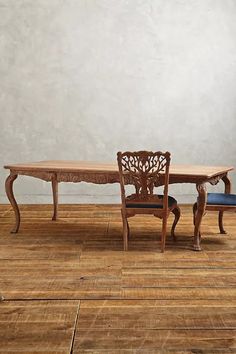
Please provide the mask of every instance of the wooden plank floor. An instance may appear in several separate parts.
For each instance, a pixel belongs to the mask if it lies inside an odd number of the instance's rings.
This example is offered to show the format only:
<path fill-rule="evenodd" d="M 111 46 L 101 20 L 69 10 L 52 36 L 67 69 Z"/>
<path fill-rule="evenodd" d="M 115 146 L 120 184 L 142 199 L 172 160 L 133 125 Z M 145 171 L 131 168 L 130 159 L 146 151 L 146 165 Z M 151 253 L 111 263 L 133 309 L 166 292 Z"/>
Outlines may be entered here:
<path fill-rule="evenodd" d="M 236 214 L 225 214 L 225 227 L 228 231 L 228 235 L 219 235 L 218 230 L 216 213 L 208 213 L 204 218 L 202 229 L 202 252 L 191 251 L 193 229 L 192 224 L 192 212 L 190 206 L 181 206 L 182 216 L 177 228 L 177 243 L 172 242 L 169 233 L 165 254 L 160 254 L 160 240 L 161 222 L 152 216 L 140 216 L 130 219 L 131 233 L 130 248 L 128 252 L 123 252 L 122 239 L 122 226 L 119 207 L 106 205 L 60 205 L 59 221 L 50 221 L 52 207 L 47 205 L 21 205 L 22 221 L 20 231 L 16 236 L 9 233 L 15 217 L 9 205 L 0 205 L 0 294 L 4 297 L 4 301 L 0 302 L 0 353 L 7 353 L 117 353 L 236 353 Z M 170 231 L 171 218 L 168 225 Z"/>

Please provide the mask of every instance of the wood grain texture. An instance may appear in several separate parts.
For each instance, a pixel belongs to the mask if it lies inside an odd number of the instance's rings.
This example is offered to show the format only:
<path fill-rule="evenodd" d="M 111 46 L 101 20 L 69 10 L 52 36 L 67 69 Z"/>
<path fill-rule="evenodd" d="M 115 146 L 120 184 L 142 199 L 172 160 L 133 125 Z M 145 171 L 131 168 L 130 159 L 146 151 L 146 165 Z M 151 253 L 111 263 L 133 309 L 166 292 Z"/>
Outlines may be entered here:
<path fill-rule="evenodd" d="M 229 234 L 219 235 L 217 216 L 214 212 L 208 212 L 202 222 L 202 236 L 203 251 L 196 253 L 191 250 L 192 240 L 192 207 L 181 206 L 182 216 L 176 228 L 177 242 L 173 241 L 169 231 L 167 235 L 166 251 L 163 255 L 159 251 L 161 235 L 161 221 L 150 216 L 136 216 L 130 220 L 131 234 L 129 252 L 123 252 L 122 233 L 122 223 L 119 206 L 102 205 L 60 205 L 57 221 L 51 222 L 51 206 L 43 205 L 20 205 L 23 223 L 19 233 L 14 235 L 9 233 L 9 226 L 14 218 L 14 213 L 9 206 L 0 206 L 0 294 L 4 296 L 5 301 L 0 302 L 0 353 L 34 353 L 38 352 L 47 353 L 142 353 L 232 353 L 236 351 L 236 220 L 234 214 L 225 214 L 225 226 Z M 168 226 L 173 222 L 171 216 Z"/>
<path fill-rule="evenodd" d="M 128 301 L 82 301 L 80 310 L 80 314 L 75 345 L 75 353 L 89 352 L 89 350 L 102 350 L 114 352 L 118 349 L 126 349 L 130 348 L 142 352 L 146 352 L 155 348 L 165 350 L 192 350 L 192 352 L 214 348 L 218 350 L 229 348 L 235 349 L 236 344 L 235 339 L 236 322 L 235 311 L 236 304 L 223 307 L 218 302 L 203 300 L 200 302 L 192 301 L 177 301 L 173 300 L 169 301 Z M 201 305 L 201 311 L 198 310 Z"/>
<path fill-rule="evenodd" d="M 23 353 L 32 352 L 55 353 L 69 353 L 72 345 L 72 341 L 76 317 L 79 305 L 79 301 L 26 301 L 20 301 L 16 302 L 2 302 L 0 306 L 0 352 L 5 353 L 9 353 L 19 352 Z"/>
<path fill-rule="evenodd" d="M 43 161 L 27 163 L 9 164 L 3 167 L 12 170 L 17 170 L 43 171 L 47 171 L 70 172 L 85 171 L 89 172 L 93 171 L 100 172 L 118 172 L 118 167 L 116 163 L 110 163 L 87 161 L 73 161 L 52 160 L 48 161 Z M 170 168 L 170 174 L 186 176 L 195 174 L 194 175 L 207 178 L 215 176 L 217 174 L 227 172 L 233 170 L 234 168 L 230 166 L 214 166 L 192 165 L 176 165 L 172 164 Z"/>

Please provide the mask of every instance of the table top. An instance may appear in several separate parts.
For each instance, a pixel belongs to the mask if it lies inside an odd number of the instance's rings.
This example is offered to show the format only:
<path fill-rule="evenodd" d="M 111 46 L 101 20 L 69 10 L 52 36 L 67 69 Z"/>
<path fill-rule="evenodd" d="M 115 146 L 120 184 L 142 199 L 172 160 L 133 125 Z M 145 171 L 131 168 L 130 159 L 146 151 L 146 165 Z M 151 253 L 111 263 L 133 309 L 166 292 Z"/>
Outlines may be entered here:
<path fill-rule="evenodd" d="M 74 161 L 52 160 L 47 161 L 43 161 L 27 163 L 13 164 L 8 165 L 4 166 L 5 169 L 9 169 L 13 171 L 33 171 L 68 172 L 81 172 L 79 171 L 87 172 L 108 173 L 106 172 L 114 173 L 118 172 L 118 168 L 117 163 L 110 163 L 86 161 Z M 170 164 L 170 175 L 183 176 L 195 176 L 199 177 L 210 178 L 233 170 L 235 168 L 231 166 L 212 166 L 196 165 L 192 165 Z"/>

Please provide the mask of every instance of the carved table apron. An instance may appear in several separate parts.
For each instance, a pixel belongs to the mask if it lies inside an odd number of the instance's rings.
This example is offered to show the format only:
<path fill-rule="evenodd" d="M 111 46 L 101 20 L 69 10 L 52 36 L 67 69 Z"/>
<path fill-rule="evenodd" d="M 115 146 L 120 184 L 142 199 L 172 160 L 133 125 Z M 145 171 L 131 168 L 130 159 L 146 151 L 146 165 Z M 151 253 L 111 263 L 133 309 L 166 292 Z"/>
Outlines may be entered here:
<path fill-rule="evenodd" d="M 4 166 L 11 171 L 6 180 L 6 193 L 15 213 L 15 225 L 11 232 L 17 234 L 20 224 L 20 212 L 13 191 L 13 183 L 19 175 L 23 175 L 35 177 L 51 183 L 52 185 L 54 212 L 51 220 L 56 220 L 58 211 L 58 183 L 63 182 L 72 182 L 76 183 L 81 182 L 93 183 L 98 184 L 119 183 L 119 176 L 117 164 L 112 163 L 103 163 L 79 161 L 43 161 L 34 163 L 11 165 Z M 187 165 L 171 165 L 169 179 L 169 184 L 178 183 L 195 183 L 198 194 L 197 211 L 194 228 L 194 234 L 193 249 L 197 251 L 201 251 L 200 240 L 200 227 L 203 214 L 204 215 L 207 198 L 206 184 L 209 183 L 213 185 L 217 184 L 222 179 L 225 185 L 225 193 L 230 193 L 230 189 L 231 185 L 228 176 L 228 172 L 234 168 L 222 166 L 218 167 Z M 125 183 L 129 184 L 128 179 Z"/>

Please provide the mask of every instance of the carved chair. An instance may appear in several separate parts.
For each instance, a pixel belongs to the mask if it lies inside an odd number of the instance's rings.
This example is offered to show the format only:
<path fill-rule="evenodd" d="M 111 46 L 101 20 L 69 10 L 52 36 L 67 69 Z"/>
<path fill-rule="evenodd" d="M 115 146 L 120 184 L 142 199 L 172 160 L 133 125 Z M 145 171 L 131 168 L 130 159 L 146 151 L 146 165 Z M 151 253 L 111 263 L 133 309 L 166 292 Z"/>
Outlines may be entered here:
<path fill-rule="evenodd" d="M 223 226 L 223 215 L 224 211 L 227 211 L 236 212 L 236 195 L 228 193 L 208 193 L 207 196 L 205 211 L 217 211 L 219 212 L 218 217 L 218 221 L 219 229 L 221 234 L 226 234 L 226 232 Z M 195 223 L 195 218 L 197 210 L 197 201 L 193 206 L 193 215 L 194 225 Z"/>
<path fill-rule="evenodd" d="M 161 252 L 164 252 L 165 247 L 167 219 L 171 211 L 175 216 L 175 218 L 171 230 L 171 234 L 175 241 L 174 231 L 180 216 L 180 210 L 175 199 L 168 195 L 170 156 L 170 152 L 160 152 L 138 151 L 136 152 L 117 152 L 117 158 L 119 170 L 121 193 L 122 208 L 121 211 L 123 223 L 123 234 L 124 250 L 128 250 L 129 227 L 128 218 L 136 215 L 137 214 L 151 214 L 163 220 L 162 221 Z M 164 186 L 164 191 L 163 195 L 154 194 L 154 188 L 162 185 Z M 126 190 L 128 184 L 133 185 L 135 189 L 135 193 L 127 196 Z"/>

